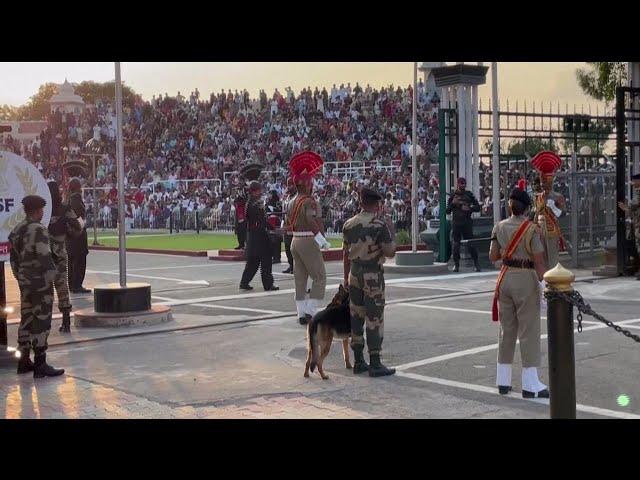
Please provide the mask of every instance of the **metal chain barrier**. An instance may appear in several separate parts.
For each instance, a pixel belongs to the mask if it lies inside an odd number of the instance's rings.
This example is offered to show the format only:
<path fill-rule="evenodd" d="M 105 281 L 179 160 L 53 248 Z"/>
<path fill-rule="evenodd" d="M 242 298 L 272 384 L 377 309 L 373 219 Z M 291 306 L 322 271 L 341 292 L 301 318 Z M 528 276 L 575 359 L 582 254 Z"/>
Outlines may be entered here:
<path fill-rule="evenodd" d="M 621 327 L 608 320 L 593 310 L 584 300 L 580 293 L 576 289 L 569 293 L 564 292 L 548 287 L 544 294 L 547 301 L 554 299 L 562 299 L 576 307 L 579 312 L 576 318 L 578 325 L 578 332 L 582 332 L 582 313 L 589 315 L 627 337 L 630 338 L 636 342 L 640 343 L 640 337 Z"/>

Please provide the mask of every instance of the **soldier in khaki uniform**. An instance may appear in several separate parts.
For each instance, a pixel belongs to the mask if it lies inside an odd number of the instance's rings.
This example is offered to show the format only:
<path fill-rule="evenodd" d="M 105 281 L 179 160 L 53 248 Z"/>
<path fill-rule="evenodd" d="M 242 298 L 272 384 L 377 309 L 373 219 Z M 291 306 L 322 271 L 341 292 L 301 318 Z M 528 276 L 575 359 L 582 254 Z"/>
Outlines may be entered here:
<path fill-rule="evenodd" d="M 68 257 L 66 247 L 66 238 L 70 236 L 77 237 L 82 234 L 83 228 L 72 208 L 63 204 L 57 182 L 52 181 L 48 183 L 52 201 L 52 216 L 48 227 L 51 252 L 53 261 L 56 268 L 56 275 L 54 281 L 55 290 L 58 297 L 58 308 L 62 315 L 62 323 L 59 332 L 70 332 L 70 314 L 72 307 L 69 296 L 68 273 Z"/>
<path fill-rule="evenodd" d="M 539 228 L 524 216 L 532 203 L 524 189 L 516 188 L 511 193 L 509 201 L 511 216 L 494 226 L 489 256 L 492 263 L 502 259 L 502 266 L 498 279 L 494 298 L 493 321 L 500 321 L 499 343 L 497 365 L 497 385 L 501 394 L 507 394 L 511 389 L 512 366 L 515 349 L 516 340 L 520 340 L 520 349 L 522 361 L 522 394 L 524 398 L 549 398 L 548 388 L 538 379 L 537 368 L 540 364 L 540 283 L 545 272 L 544 255 L 544 247 L 541 240 Z"/>
<path fill-rule="evenodd" d="M 381 196 L 375 191 L 363 187 L 360 194 L 361 212 L 344 223 L 343 232 L 344 285 L 349 288 L 352 338 L 351 346 L 354 353 L 355 361 L 352 371 L 356 374 L 368 371 L 371 377 L 393 375 L 396 369 L 388 368 L 381 363 L 380 359 L 384 330 L 385 285 L 382 266 L 386 258 L 394 257 L 396 246 L 393 239 L 393 229 L 390 218 L 385 221 L 381 216 Z M 366 364 L 363 353 L 364 347 L 364 334 L 365 324 L 367 345 L 371 364 Z"/>
<path fill-rule="evenodd" d="M 18 374 L 33 372 L 34 378 L 60 375 L 64 373 L 64 369 L 56 369 L 46 363 L 47 341 L 51 325 L 54 281 L 56 270 L 51 254 L 48 231 L 41 223 L 46 203 L 42 197 L 31 195 L 24 198 L 22 202 L 27 217 L 13 229 L 8 238 L 11 244 L 10 261 L 12 271 L 19 285 L 21 301 L 21 319 L 18 331 L 18 348 L 21 355 L 17 369 Z M 33 347 L 35 358 L 34 363 L 30 359 L 30 351 Z"/>
<path fill-rule="evenodd" d="M 634 193 L 634 198 L 630 204 L 627 204 L 623 202 L 618 202 L 619 208 L 620 208 L 630 215 L 633 223 L 634 232 L 637 255 L 640 255 L 640 173 L 639 173 L 632 176 L 631 177 Z M 640 280 L 640 272 L 639 270 L 636 276 L 637 280 Z"/>
<path fill-rule="evenodd" d="M 292 232 L 291 252 L 293 259 L 293 270 L 294 274 L 296 307 L 300 324 L 307 324 L 320 307 L 325 295 L 326 283 L 326 272 L 321 249 L 331 247 L 323 235 L 323 224 L 318 204 L 312 196 L 313 177 L 322 165 L 322 159 L 316 154 L 312 152 L 302 152 L 292 157 L 289 166 L 297 192 L 295 201 L 290 202 L 287 214 L 288 229 Z M 307 282 L 310 277 L 312 281 L 311 290 L 307 299 Z"/>

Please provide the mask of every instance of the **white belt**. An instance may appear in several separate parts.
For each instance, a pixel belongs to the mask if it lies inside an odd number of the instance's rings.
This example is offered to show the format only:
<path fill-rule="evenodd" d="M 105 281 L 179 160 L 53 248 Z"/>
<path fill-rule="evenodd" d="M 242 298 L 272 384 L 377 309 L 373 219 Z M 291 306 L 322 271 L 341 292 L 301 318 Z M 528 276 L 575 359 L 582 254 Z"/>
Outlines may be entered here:
<path fill-rule="evenodd" d="M 311 232 L 293 232 L 293 237 L 314 237 L 315 235 Z"/>

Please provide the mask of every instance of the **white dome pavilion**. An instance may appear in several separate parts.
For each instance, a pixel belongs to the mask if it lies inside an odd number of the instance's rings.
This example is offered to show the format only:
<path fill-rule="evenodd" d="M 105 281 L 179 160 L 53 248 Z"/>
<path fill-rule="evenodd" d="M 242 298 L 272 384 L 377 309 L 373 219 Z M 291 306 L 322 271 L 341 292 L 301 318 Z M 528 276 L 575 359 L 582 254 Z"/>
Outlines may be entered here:
<path fill-rule="evenodd" d="M 65 82 L 58 87 L 58 93 L 53 96 L 50 100 L 51 112 L 54 112 L 59 109 L 67 113 L 74 113 L 78 114 L 83 111 L 85 104 L 81 96 L 76 94 L 73 86 L 65 78 Z"/>

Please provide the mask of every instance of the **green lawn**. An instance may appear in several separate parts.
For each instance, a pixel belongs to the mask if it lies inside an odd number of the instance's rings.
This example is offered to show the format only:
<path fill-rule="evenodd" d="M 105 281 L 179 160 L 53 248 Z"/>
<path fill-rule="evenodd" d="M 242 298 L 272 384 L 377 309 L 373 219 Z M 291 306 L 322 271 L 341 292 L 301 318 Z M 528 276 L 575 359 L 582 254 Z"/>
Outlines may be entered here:
<path fill-rule="evenodd" d="M 208 233 L 196 234 L 142 234 L 136 233 L 127 235 L 126 246 L 132 248 L 162 249 L 171 250 L 196 251 L 207 250 L 232 249 L 238 245 L 235 235 L 229 234 L 212 234 Z M 109 233 L 98 235 L 99 244 L 106 246 L 117 247 L 118 243 L 117 235 Z M 330 238 L 329 241 L 333 247 L 341 247 L 341 239 Z M 92 243 L 91 235 L 88 242 Z"/>

